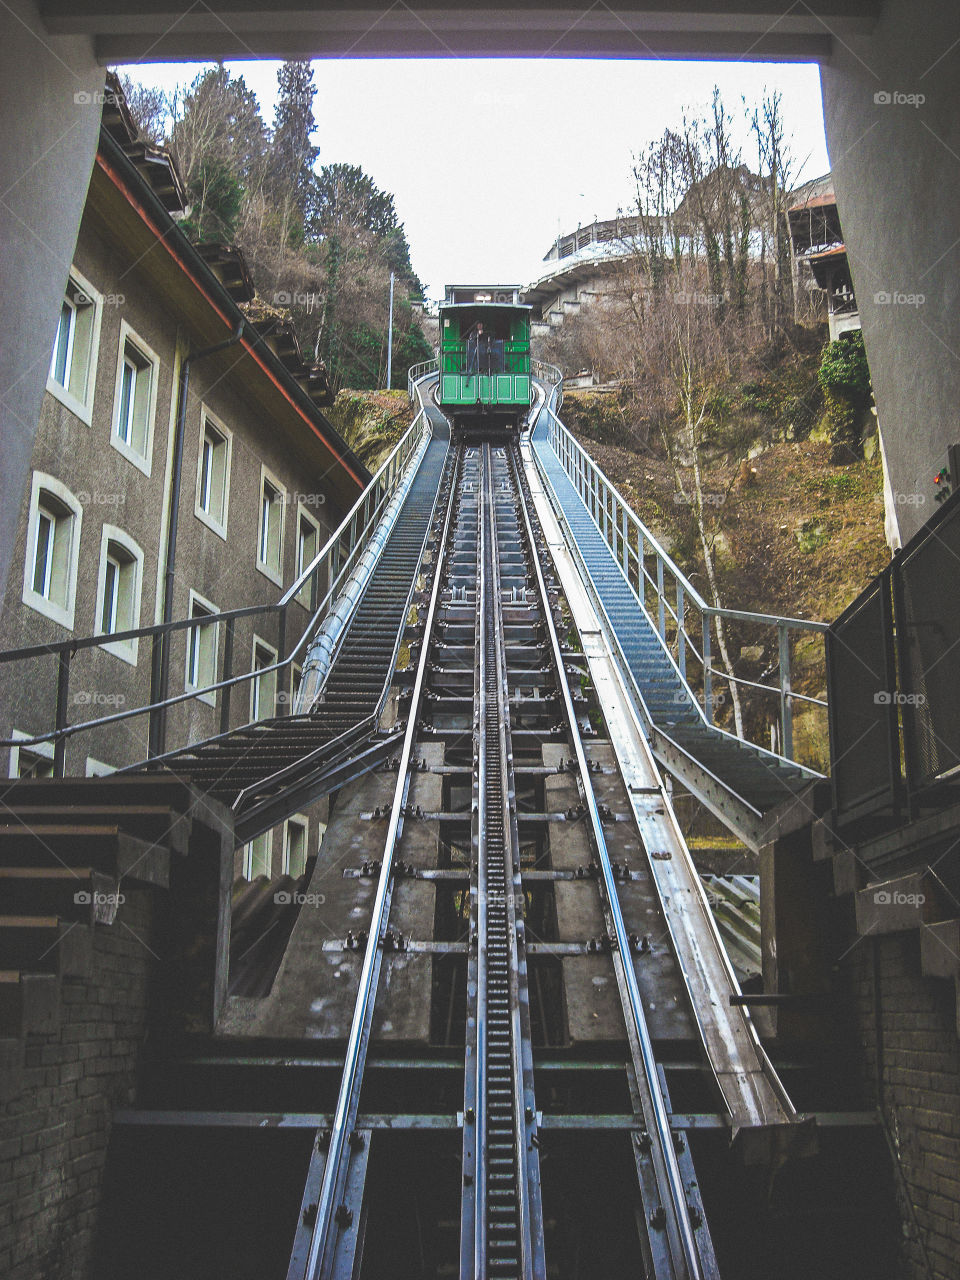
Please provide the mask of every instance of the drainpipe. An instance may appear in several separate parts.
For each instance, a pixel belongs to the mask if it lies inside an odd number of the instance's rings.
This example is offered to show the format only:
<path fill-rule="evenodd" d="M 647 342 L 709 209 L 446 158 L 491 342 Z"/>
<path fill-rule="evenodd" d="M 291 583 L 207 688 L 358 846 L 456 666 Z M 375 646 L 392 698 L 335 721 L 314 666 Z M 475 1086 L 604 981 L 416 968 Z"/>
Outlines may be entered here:
<path fill-rule="evenodd" d="M 181 362 L 178 381 L 178 399 L 165 564 L 162 623 L 164 627 L 172 621 L 174 584 L 187 404 L 191 364 L 236 344 L 242 336 L 246 321 L 242 316 L 234 332 L 223 341 L 187 354 Z M 165 630 L 153 646 L 151 682 L 151 702 L 163 704 L 169 694 L 170 636 Z M 166 725 L 166 706 L 158 706 L 150 715 L 148 756 L 153 757 L 165 752 Z"/>

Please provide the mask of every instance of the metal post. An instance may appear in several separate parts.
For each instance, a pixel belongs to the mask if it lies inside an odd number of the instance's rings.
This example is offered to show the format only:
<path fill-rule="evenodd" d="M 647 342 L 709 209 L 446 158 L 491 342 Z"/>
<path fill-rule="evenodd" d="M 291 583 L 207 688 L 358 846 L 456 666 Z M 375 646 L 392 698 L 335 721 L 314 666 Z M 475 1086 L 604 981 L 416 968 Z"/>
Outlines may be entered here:
<path fill-rule="evenodd" d="M 228 619 L 225 624 L 223 679 L 228 682 L 233 674 L 234 619 Z M 221 734 L 228 732 L 230 727 L 231 698 L 233 685 L 226 683 L 221 692 L 220 729 Z"/>
<path fill-rule="evenodd" d="M 394 288 L 395 274 L 391 271 L 390 278 L 389 305 L 388 338 L 387 355 L 387 370 L 386 387 L 388 391 L 391 388 L 392 382 L 392 362 L 394 295 Z"/>
<path fill-rule="evenodd" d="M 713 723 L 712 706 L 712 678 L 711 663 L 710 614 L 704 610 L 702 614 L 702 646 L 704 669 L 704 713 L 708 723 Z"/>
<path fill-rule="evenodd" d="M 58 652 L 58 671 L 55 726 L 57 733 L 54 744 L 54 777 L 64 777 L 64 770 L 66 740 L 62 732 L 67 726 L 67 713 L 69 694 L 70 669 L 72 654 L 69 648 Z"/>
<path fill-rule="evenodd" d="M 151 640 L 151 673 L 150 702 L 154 709 L 149 712 L 148 737 L 148 757 L 152 758 L 164 753 L 165 721 L 162 708 L 156 705 L 160 700 L 161 677 L 162 671 L 161 654 L 164 642 L 163 632 L 153 632 Z"/>
<path fill-rule="evenodd" d="M 658 603 L 658 622 L 661 638 L 665 639 L 666 631 L 666 615 L 664 589 L 664 568 L 663 557 L 657 554 L 657 581 Z"/>
<path fill-rule="evenodd" d="M 686 648 L 685 625 L 685 595 L 683 585 L 678 581 L 676 585 L 677 617 L 678 633 L 677 637 L 678 653 L 678 666 L 682 677 L 686 680 Z"/>
<path fill-rule="evenodd" d="M 794 757 L 793 742 L 791 684 L 789 633 L 788 626 L 781 621 L 778 625 L 779 637 L 779 657 L 781 700 L 782 751 L 785 757 L 792 760 Z"/>
<path fill-rule="evenodd" d="M 283 607 L 280 611 L 278 626 L 278 662 L 283 663 L 285 659 L 287 616 L 287 609 Z M 274 714 L 279 717 L 285 715 L 286 700 L 281 694 L 279 673 L 275 673 L 275 697 Z"/>

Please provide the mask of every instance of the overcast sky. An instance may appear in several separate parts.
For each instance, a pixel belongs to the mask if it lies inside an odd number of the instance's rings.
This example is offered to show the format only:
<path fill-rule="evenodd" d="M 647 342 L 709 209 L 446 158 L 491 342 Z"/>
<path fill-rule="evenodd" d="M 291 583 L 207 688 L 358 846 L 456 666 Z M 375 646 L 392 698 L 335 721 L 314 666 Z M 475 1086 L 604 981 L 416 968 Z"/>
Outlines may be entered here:
<path fill-rule="evenodd" d="M 631 207 L 631 156 L 679 120 L 684 108 L 705 108 L 716 83 L 739 125 L 743 98 L 758 104 L 765 88 L 779 88 L 801 182 L 828 170 L 818 68 L 811 65 L 650 61 L 548 60 L 318 61 L 315 65 L 318 163 L 346 162 L 360 165 L 381 188 L 393 194 L 410 243 L 413 264 L 432 300 L 442 296 L 444 283 L 529 283 L 542 272 L 542 259 L 558 233 Z M 273 122 L 277 62 L 240 62 L 228 64 L 256 92 L 265 121 Z M 192 79 L 201 67 L 189 64 L 142 64 L 122 69 L 140 82 L 170 86 Z M 756 169 L 755 147 L 744 124 L 740 136 L 744 160 Z"/>

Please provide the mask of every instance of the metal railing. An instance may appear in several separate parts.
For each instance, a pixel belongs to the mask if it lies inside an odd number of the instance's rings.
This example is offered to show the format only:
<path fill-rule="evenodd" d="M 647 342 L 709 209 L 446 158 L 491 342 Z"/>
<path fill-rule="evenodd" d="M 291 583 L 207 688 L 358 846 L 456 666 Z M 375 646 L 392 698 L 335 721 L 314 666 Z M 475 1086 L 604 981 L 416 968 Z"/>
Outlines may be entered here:
<path fill-rule="evenodd" d="M 368 545 L 409 464 L 431 426 L 422 406 L 412 423 L 330 538 L 277 601 L 264 605 L 249 606 L 173 622 L 25 647 L 0 653 L 0 665 L 49 658 L 56 664 L 56 696 L 54 728 L 44 733 L 0 740 L 0 747 L 26 748 L 47 743 L 54 743 L 53 776 L 63 776 L 66 741 L 76 735 L 145 715 L 150 715 L 150 759 L 158 761 L 166 756 L 165 709 L 221 692 L 219 714 L 220 736 L 243 725 L 230 725 L 232 692 L 237 686 L 246 685 L 292 667 L 335 602 L 340 591 Z M 151 641 L 151 685 L 148 703 L 84 721 L 69 723 L 71 666 L 76 653 L 142 640 Z M 158 683 L 158 649 L 179 633 L 222 626 L 225 634 L 221 659 L 218 629 L 215 633 L 218 678 L 171 696 Z M 239 619 L 278 616 L 277 662 L 234 675 L 234 628 Z M 311 603 L 311 616 L 291 650 L 285 654 L 287 625 L 291 603 L 302 604 L 304 595 Z M 283 715 L 287 695 L 278 690 L 268 714 L 260 719 Z"/>
<path fill-rule="evenodd" d="M 917 817 L 921 810 L 956 802 L 960 780 L 960 683 L 957 679 L 960 627 L 960 492 L 950 497 L 830 628 L 826 639 L 834 822 L 843 825 L 885 814 L 893 825 Z"/>
<path fill-rule="evenodd" d="M 557 366 L 532 358 L 530 363 L 533 376 L 547 388 L 550 402 L 556 410 L 562 406 L 563 398 L 563 376 L 561 371 Z"/>
<path fill-rule="evenodd" d="M 429 360 L 421 362 L 411 367 L 408 371 L 407 387 L 410 403 L 415 404 L 417 397 L 417 383 L 427 376 L 438 371 L 439 366 L 437 356 Z"/>
<path fill-rule="evenodd" d="M 780 754 L 794 760 L 793 709 L 797 702 L 826 709 L 826 700 L 796 692 L 791 686 L 791 632 L 820 637 L 829 629 L 826 623 L 713 606 L 704 599 L 599 468 L 560 421 L 552 407 L 557 398 L 551 393 L 543 410 L 549 417 L 549 442 L 572 484 L 587 508 L 637 600 L 669 651 L 680 677 L 694 701 L 699 702 L 706 721 L 713 724 L 713 709 L 718 701 L 713 688 L 715 680 L 779 699 Z M 733 674 L 717 663 L 717 625 L 727 621 L 759 629 L 762 634 L 776 633 L 777 684 L 767 684 Z M 690 686 L 698 672 L 703 685 L 702 702 Z"/>

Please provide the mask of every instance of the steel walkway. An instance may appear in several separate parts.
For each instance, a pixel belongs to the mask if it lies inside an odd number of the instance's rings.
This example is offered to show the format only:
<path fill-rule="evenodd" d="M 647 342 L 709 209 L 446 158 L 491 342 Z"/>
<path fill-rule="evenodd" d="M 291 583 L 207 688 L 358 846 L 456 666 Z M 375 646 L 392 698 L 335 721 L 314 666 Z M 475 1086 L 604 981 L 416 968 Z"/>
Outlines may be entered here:
<path fill-rule="evenodd" d="M 375 734 L 389 688 L 425 545 L 437 503 L 449 450 L 449 426 L 436 409 L 425 407 L 433 430 L 403 505 L 340 642 L 330 671 L 309 714 L 265 719 L 167 757 L 163 764 L 238 811 L 238 836 L 247 839 L 272 825 L 304 800 L 304 787 L 316 799 L 318 781 L 326 775 L 331 785 L 340 785 L 352 775 L 335 769 L 342 762 L 360 771 L 395 743 L 389 734 L 372 748 L 368 740 Z"/>
<path fill-rule="evenodd" d="M 762 816 L 791 797 L 817 775 L 709 724 L 653 623 L 640 603 L 548 440 L 548 409 L 544 406 L 532 431 L 531 442 L 540 470 L 552 490 L 552 498 L 582 566 L 583 571 L 614 632 L 639 695 L 639 707 L 648 728 L 654 752 L 668 770 L 714 810 L 748 845 L 757 846 Z"/>

